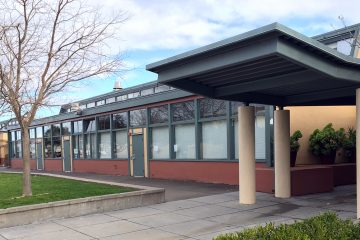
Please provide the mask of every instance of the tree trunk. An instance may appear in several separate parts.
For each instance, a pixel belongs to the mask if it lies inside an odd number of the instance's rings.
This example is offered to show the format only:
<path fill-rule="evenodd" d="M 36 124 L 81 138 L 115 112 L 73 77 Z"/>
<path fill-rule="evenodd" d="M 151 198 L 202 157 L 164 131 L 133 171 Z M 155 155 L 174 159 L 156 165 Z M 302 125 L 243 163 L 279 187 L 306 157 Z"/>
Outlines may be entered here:
<path fill-rule="evenodd" d="M 23 145 L 23 151 L 22 149 L 23 157 L 23 196 L 32 196 L 31 177 L 30 158 L 30 147 L 29 128 L 24 126 L 21 130 L 22 139 Z"/>

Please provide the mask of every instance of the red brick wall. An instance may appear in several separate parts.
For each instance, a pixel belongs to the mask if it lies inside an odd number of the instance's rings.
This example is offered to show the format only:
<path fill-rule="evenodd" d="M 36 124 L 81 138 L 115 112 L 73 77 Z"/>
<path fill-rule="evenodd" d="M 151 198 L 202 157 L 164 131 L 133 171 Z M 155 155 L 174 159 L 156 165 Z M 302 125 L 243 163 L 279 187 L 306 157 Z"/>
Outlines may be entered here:
<path fill-rule="evenodd" d="M 96 173 L 114 175 L 128 175 L 128 160 L 73 160 L 73 172 Z"/>
<path fill-rule="evenodd" d="M 44 167 L 45 171 L 56 172 L 62 172 L 63 170 L 63 163 L 62 159 L 45 159 L 44 162 Z"/>
<path fill-rule="evenodd" d="M 165 179 L 182 180 L 191 180 L 200 182 L 217 183 L 221 183 L 233 185 L 239 185 L 239 170 L 237 162 L 209 162 L 203 161 L 199 162 L 191 161 L 186 162 L 182 161 L 162 161 L 150 160 L 150 177 L 153 178 Z M 257 191 L 268 192 L 272 192 L 273 186 L 273 172 L 271 168 L 267 168 L 265 164 L 261 163 L 257 163 L 257 171 L 256 175 L 257 181 Z M 270 171 L 266 171 L 266 169 L 270 169 Z"/>
<path fill-rule="evenodd" d="M 21 159 L 11 159 L 11 167 L 15 169 L 22 169 L 23 167 L 23 160 Z M 30 160 L 30 166 L 32 170 L 35 170 L 36 168 L 36 160 Z"/>

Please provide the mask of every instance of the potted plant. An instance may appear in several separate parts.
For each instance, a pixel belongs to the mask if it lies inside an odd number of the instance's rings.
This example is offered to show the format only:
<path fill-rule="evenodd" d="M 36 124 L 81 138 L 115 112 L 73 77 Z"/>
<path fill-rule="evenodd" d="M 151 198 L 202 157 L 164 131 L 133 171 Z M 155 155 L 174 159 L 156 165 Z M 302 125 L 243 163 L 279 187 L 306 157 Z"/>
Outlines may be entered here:
<path fill-rule="evenodd" d="M 299 139 L 303 136 L 300 130 L 296 130 L 290 137 L 290 166 L 293 167 L 295 166 L 297 155 L 297 153 L 300 147 Z"/>
<path fill-rule="evenodd" d="M 310 135 L 309 142 L 310 142 L 309 147 L 310 151 L 316 156 L 320 157 L 321 163 L 326 164 L 332 164 L 335 162 L 336 152 L 342 145 L 343 141 L 345 137 L 345 132 L 343 127 L 336 131 L 333 127 L 331 123 L 329 123 L 321 130 L 317 129 Z"/>
<path fill-rule="evenodd" d="M 343 146 L 345 157 L 349 159 L 349 161 L 353 163 L 356 162 L 356 130 L 353 128 L 348 128 L 343 142 Z"/>

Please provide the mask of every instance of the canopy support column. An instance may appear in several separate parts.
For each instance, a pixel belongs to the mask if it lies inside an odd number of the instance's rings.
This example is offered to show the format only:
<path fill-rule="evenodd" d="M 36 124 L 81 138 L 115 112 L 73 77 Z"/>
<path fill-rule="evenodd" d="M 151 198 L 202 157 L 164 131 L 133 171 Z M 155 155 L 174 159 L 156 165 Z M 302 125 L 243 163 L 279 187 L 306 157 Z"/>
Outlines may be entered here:
<path fill-rule="evenodd" d="M 255 108 L 252 106 L 240 106 L 238 109 L 238 121 L 239 157 L 239 198 L 241 204 L 254 204 L 256 201 L 256 180 L 255 157 Z"/>
<path fill-rule="evenodd" d="M 274 115 L 274 147 L 275 181 L 275 197 L 282 198 L 287 198 L 291 197 L 291 183 L 290 160 L 290 110 L 284 110 L 280 108 L 280 110 L 275 110 Z"/>
<path fill-rule="evenodd" d="M 360 88 L 359 88 L 357 89 L 356 90 L 356 185 L 357 195 L 356 193 L 357 199 L 357 219 L 360 219 Z"/>

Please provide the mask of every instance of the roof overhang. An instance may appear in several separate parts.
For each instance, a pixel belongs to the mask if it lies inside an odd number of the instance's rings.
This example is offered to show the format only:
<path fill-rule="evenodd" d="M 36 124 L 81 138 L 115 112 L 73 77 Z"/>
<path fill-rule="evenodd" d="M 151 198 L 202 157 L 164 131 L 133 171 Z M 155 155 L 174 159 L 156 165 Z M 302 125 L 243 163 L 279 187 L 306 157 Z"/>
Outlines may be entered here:
<path fill-rule="evenodd" d="M 212 98 L 253 103 L 260 103 L 272 105 L 290 106 L 301 105 L 355 105 L 355 89 L 360 87 L 360 60 L 342 54 L 311 38 L 305 36 L 277 23 L 270 25 L 200 48 L 151 64 L 147 65 L 147 70 L 157 73 L 159 82 L 190 92 Z"/>

